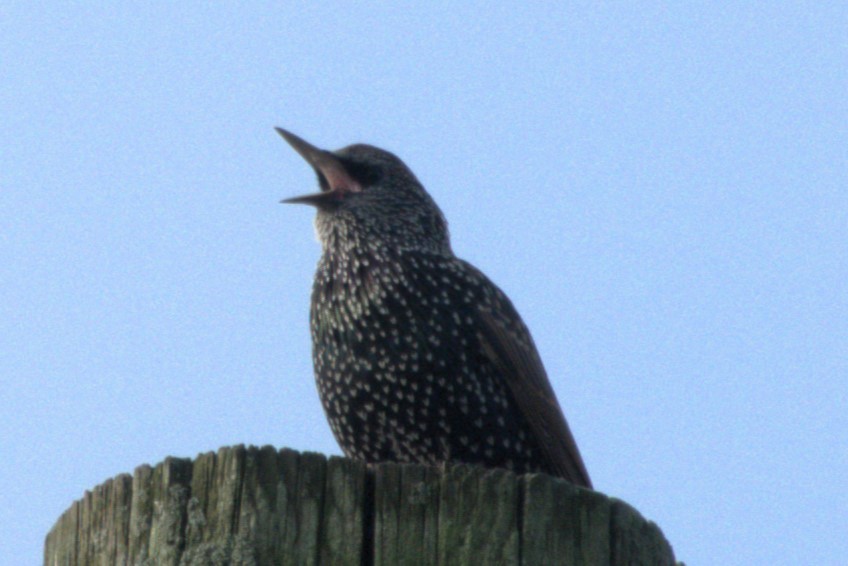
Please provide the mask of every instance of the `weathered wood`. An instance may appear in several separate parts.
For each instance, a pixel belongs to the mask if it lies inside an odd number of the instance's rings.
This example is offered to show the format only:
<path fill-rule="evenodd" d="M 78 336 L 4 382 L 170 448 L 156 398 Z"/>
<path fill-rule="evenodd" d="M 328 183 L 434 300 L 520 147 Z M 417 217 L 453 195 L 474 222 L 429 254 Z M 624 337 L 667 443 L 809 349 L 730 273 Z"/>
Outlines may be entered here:
<path fill-rule="evenodd" d="M 439 502 L 440 498 L 439 473 L 437 469 L 418 466 L 395 464 L 384 464 L 375 468 L 373 558 L 374 565 L 402 565 L 433 564 L 438 551 Z"/>
<path fill-rule="evenodd" d="M 328 459 L 325 497 L 323 510 L 325 527 L 322 531 L 322 540 L 320 546 L 320 563 L 344 566 L 361 564 L 364 550 L 367 475 L 365 465 L 360 462 L 338 457 L 332 457 Z"/>
<path fill-rule="evenodd" d="M 447 469 L 441 479 L 441 489 L 439 505 L 439 521 L 438 564 L 519 564 L 518 527 L 518 493 L 517 476 L 504 470 L 481 470 L 468 466 L 454 466 Z"/>
<path fill-rule="evenodd" d="M 369 565 L 462 564 L 675 565 L 672 549 L 658 528 L 625 503 L 544 475 L 517 476 L 504 470 L 490 470 L 460 465 L 441 468 L 394 464 L 369 467 L 354 460 L 289 450 L 237 446 L 199 455 L 195 460 L 169 458 L 155 467 L 139 466 L 132 475 L 119 475 L 88 492 L 62 515 L 45 539 L 45 565 L 191 565 L 364 564 Z"/>

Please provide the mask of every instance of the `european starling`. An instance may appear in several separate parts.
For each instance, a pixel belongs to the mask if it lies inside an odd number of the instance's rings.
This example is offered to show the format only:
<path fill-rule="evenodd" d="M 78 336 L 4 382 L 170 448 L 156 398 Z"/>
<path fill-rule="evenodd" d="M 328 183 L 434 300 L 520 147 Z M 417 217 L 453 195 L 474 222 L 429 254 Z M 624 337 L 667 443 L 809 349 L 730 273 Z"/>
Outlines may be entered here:
<path fill-rule="evenodd" d="M 332 152 L 319 149 L 289 132 L 276 128 L 286 141 L 316 170 L 320 192 L 282 201 L 316 206 L 316 230 L 323 249 L 313 286 L 310 312 L 314 370 L 321 400 L 337 442 L 347 456 L 371 463 L 389 461 L 436 464 L 452 461 L 510 469 L 519 473 L 540 472 L 558 476 L 580 486 L 591 487 L 591 481 L 528 330 L 506 295 L 476 268 L 452 254 L 445 217 L 411 171 L 395 154 L 361 143 Z"/>

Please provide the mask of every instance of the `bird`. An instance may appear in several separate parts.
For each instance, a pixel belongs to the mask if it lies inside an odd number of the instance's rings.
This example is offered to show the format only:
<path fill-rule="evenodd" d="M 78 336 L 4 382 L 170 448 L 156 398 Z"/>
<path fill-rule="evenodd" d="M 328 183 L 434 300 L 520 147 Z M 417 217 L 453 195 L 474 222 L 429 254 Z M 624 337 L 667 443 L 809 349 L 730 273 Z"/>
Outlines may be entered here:
<path fill-rule="evenodd" d="M 285 199 L 280 202 L 315 206 L 315 230 L 322 249 L 313 284 L 310 311 L 313 367 L 319 395 L 333 433 L 345 456 L 370 463 L 395 462 L 442 466 L 452 462 L 512 470 L 515 474 L 542 473 L 559 477 L 577 486 L 592 489 L 592 483 L 530 333 L 509 298 L 481 271 L 453 254 L 446 219 L 437 204 L 405 163 L 392 153 L 367 144 L 354 144 L 335 151 L 322 150 L 283 128 L 275 129 L 315 171 L 320 191 Z"/>

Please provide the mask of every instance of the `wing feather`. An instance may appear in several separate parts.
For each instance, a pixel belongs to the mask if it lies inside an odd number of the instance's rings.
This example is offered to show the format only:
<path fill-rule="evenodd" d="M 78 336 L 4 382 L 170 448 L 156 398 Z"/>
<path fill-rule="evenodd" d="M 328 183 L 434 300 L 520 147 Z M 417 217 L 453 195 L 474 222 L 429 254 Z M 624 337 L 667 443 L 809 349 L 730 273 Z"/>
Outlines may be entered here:
<path fill-rule="evenodd" d="M 497 301 L 497 306 L 504 312 L 497 312 L 482 306 L 479 310 L 479 337 L 484 353 L 499 371 L 513 396 L 520 411 L 531 427 L 531 431 L 540 442 L 541 448 L 552 469 L 565 479 L 577 485 L 590 488 L 592 484 L 572 434 L 560 407 L 532 338 L 523 323 L 507 327 L 505 321 L 520 321 L 518 314 L 507 298 L 502 294 L 502 301 Z"/>

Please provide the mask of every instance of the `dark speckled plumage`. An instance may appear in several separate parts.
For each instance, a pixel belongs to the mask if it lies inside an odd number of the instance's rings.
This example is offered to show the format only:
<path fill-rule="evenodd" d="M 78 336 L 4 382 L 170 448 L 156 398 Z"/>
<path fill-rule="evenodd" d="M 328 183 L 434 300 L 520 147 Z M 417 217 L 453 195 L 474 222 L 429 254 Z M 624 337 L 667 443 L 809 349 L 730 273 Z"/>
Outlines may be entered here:
<path fill-rule="evenodd" d="M 315 278 L 310 311 L 314 368 L 320 396 L 336 438 L 346 455 L 370 462 L 394 461 L 433 464 L 456 461 L 526 472 L 544 472 L 564 478 L 578 485 L 591 487 L 590 479 L 545 373 L 529 332 L 507 297 L 482 272 L 452 254 L 445 218 L 432 199 L 400 158 L 369 145 L 353 145 L 334 152 L 321 150 L 288 132 L 277 130 L 314 167 L 322 191 L 285 201 L 317 206 L 316 228 L 323 250 Z"/>

